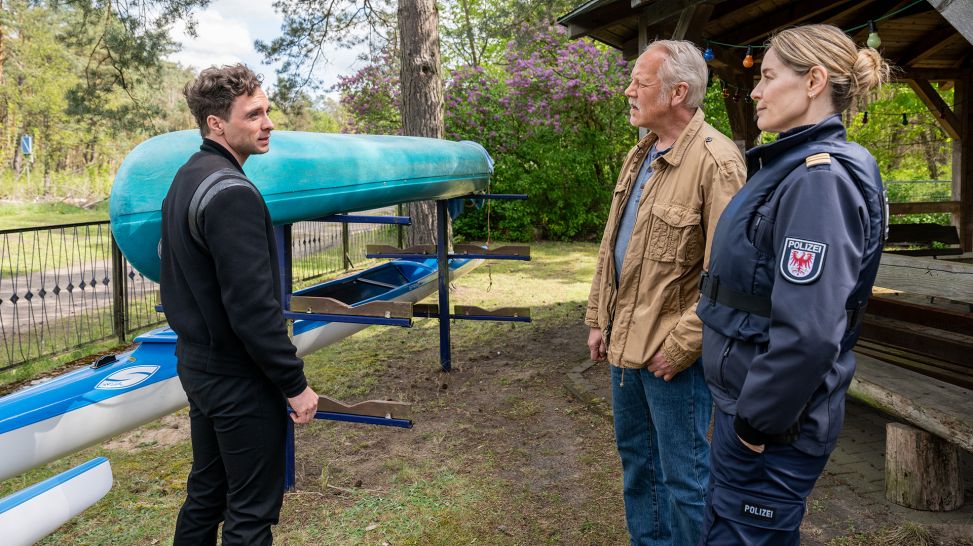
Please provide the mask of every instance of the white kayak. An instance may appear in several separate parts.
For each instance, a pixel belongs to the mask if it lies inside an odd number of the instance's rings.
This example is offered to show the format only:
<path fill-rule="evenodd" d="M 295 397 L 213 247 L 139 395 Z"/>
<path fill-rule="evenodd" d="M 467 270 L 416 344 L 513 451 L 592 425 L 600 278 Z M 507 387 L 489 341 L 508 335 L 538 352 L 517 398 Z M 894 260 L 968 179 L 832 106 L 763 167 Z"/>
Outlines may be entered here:
<path fill-rule="evenodd" d="M 67 521 L 79 514 L 105 496 L 112 487 L 113 479 L 109 459 L 98 457 L 69 470 L 10 495 L 0 500 L 0 543 L 9 546 L 30 545 L 50 534 Z"/>

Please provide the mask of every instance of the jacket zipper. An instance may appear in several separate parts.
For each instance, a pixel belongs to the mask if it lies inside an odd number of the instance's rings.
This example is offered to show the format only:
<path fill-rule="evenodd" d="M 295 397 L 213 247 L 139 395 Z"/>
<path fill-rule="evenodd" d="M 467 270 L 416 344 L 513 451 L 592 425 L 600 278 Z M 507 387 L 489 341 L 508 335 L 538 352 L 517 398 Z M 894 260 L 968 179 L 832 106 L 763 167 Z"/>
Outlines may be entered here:
<path fill-rule="evenodd" d="M 727 343 L 722 353 L 721 361 L 720 366 L 720 384 L 726 389 L 725 372 L 725 368 L 728 355 L 732 348 L 734 339 L 729 337 Z"/>
<path fill-rule="evenodd" d="M 758 233 L 760 224 L 762 220 L 762 216 L 758 214 L 753 228 L 753 232 L 751 237 L 751 241 L 754 246 L 756 246 L 758 242 L 756 237 Z"/>

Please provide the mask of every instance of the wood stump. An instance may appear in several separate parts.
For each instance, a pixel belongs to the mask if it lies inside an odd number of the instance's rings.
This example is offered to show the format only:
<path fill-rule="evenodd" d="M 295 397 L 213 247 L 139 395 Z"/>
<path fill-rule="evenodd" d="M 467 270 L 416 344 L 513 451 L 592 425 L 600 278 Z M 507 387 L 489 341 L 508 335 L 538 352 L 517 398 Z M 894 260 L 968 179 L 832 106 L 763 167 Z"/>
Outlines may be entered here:
<path fill-rule="evenodd" d="M 910 508 L 931 511 L 949 511 L 962 507 L 964 500 L 964 489 L 959 466 L 959 447 L 918 428 L 899 423 L 888 423 L 886 429 L 885 483 L 887 501 Z"/>

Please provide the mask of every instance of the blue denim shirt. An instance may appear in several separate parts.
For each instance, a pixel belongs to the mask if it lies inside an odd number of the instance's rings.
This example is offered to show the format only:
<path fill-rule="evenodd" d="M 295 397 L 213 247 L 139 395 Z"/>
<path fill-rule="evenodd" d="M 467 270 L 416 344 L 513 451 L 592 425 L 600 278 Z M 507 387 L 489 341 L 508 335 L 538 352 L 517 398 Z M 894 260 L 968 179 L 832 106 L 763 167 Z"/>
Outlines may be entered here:
<path fill-rule="evenodd" d="M 659 152 L 653 144 L 642 164 L 634 187 L 628 199 L 620 221 L 614 250 L 615 268 L 615 280 L 617 285 L 625 254 L 634 229 L 639 205 L 644 188 L 653 173 L 652 164 L 656 158 L 666 153 L 668 149 Z"/>

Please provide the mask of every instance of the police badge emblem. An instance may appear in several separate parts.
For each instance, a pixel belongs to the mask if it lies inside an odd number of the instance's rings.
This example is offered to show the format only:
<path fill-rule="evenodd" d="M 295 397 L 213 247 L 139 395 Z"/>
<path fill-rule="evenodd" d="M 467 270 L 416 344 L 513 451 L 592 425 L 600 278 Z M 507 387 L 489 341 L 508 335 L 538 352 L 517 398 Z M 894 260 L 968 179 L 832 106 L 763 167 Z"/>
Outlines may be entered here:
<path fill-rule="evenodd" d="M 780 271 L 784 278 L 791 282 L 801 284 L 811 283 L 818 278 L 821 272 L 825 255 L 827 248 L 827 244 L 807 240 L 787 237 L 785 240 L 780 262 Z"/>

